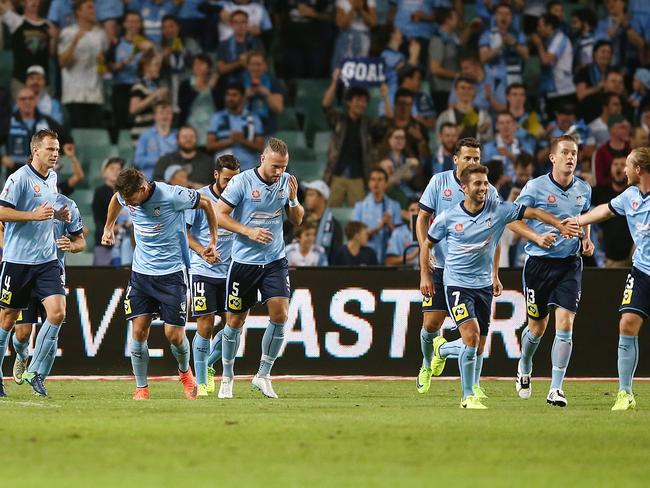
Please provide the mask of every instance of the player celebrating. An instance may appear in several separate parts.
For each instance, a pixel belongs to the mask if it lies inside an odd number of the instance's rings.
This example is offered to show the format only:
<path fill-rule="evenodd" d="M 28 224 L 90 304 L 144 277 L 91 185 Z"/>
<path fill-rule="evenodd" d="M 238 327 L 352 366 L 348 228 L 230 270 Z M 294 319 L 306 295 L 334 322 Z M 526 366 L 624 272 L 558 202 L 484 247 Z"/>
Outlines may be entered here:
<path fill-rule="evenodd" d="M 37 336 L 33 359 L 28 370 L 22 376 L 39 396 L 48 396 L 40 372 L 44 362 L 57 342 L 59 331 L 65 317 L 66 302 L 57 255 L 57 247 L 54 236 L 54 219 L 68 221 L 71 215 L 66 206 L 55 211 L 57 192 L 57 176 L 53 169 L 58 160 L 60 147 L 57 134 L 49 130 L 39 130 L 30 140 L 31 160 L 8 177 L 0 198 L 0 221 L 5 222 L 4 246 L 0 279 L 1 292 L 0 307 L 5 309 L 0 326 L 0 372 L 7 346 L 9 335 L 21 311 L 27 308 L 32 295 L 41 301 L 47 316 Z M 6 396 L 3 385 L 0 380 L 0 396 Z"/>
<path fill-rule="evenodd" d="M 186 219 L 189 228 L 188 237 L 191 250 L 191 299 L 192 315 L 197 318 L 197 329 L 192 346 L 194 358 L 194 367 L 198 385 L 197 396 L 206 396 L 215 390 L 213 365 L 217 355 L 221 358 L 221 330 L 215 341 L 216 354 L 210 354 L 210 341 L 214 325 L 215 313 L 225 313 L 226 280 L 230 259 L 233 237 L 233 233 L 223 228 L 219 229 L 217 253 L 219 261 L 205 256 L 210 239 L 210 229 L 203 212 L 196 210 L 187 210 Z M 214 174 L 215 180 L 214 184 L 201 188 L 197 192 L 216 203 L 232 178 L 240 172 L 240 161 L 230 154 L 217 157 Z"/>
<path fill-rule="evenodd" d="M 76 202 L 60 194 L 57 197 L 56 207 L 61 207 L 65 206 L 70 210 L 71 218 L 70 222 L 54 221 L 54 231 L 57 248 L 57 257 L 61 274 L 61 281 L 65 284 L 65 252 L 77 253 L 85 250 L 86 243 L 83 233 L 83 223 Z M 32 299 L 28 309 L 22 311 L 17 320 L 12 342 L 16 353 L 13 370 L 14 381 L 21 385 L 24 381 L 22 377 L 27 365 L 29 340 L 33 327 L 38 321 L 39 313 L 42 319 L 45 319 L 40 302 Z M 58 346 L 56 341 L 37 372 L 44 379 L 49 376 L 52 367 L 57 354 Z"/>
<path fill-rule="evenodd" d="M 650 315 L 650 148 L 644 147 L 633 150 L 627 158 L 625 170 L 630 187 L 607 204 L 602 204 L 589 212 L 574 219 L 576 224 L 584 226 L 604 221 L 617 215 L 626 217 L 629 229 L 636 247 L 633 257 L 633 267 L 627 278 L 620 309 L 621 315 L 619 326 L 618 360 L 619 392 L 612 411 L 635 409 L 636 403 L 632 388 L 633 377 L 639 358 L 638 336 L 642 325 Z"/>
<path fill-rule="evenodd" d="M 480 398 L 473 393 L 477 350 L 481 336 L 486 336 L 490 325 L 493 288 L 493 254 L 507 223 L 524 218 L 542 220 L 566 233 L 569 225 L 563 225 L 559 218 L 541 210 L 488 198 L 488 168 L 479 164 L 471 164 L 463 169 L 460 179 L 465 198 L 461 203 L 444 211 L 436 217 L 428 232 L 429 243 L 421 248 L 420 256 L 421 262 L 427 262 L 431 246 L 446 238 L 447 250 L 443 280 L 448 311 L 461 335 L 457 345 L 460 350 L 458 358 L 462 389 L 461 407 L 469 409 L 486 409 Z M 433 296 L 436 292 L 428 270 L 424 267 L 421 271 L 421 292 L 426 296 Z"/>
<path fill-rule="evenodd" d="M 112 245 L 115 239 L 114 226 L 122 206 L 127 206 L 133 223 L 136 242 L 131 275 L 124 301 L 126 318 L 133 321 L 130 347 L 133 370 L 136 381 L 135 400 L 145 400 L 149 398 L 147 371 L 149 356 L 147 342 L 150 326 L 154 315 L 158 315 L 164 323 L 165 334 L 171 345 L 171 350 L 177 361 L 180 380 L 183 384 L 185 397 L 190 400 L 196 399 L 196 385 L 189 365 L 190 347 L 185 333 L 186 311 L 186 284 L 184 270 L 190 266 L 184 211 L 193 208 L 203 209 L 209 225 L 211 237 L 203 256 L 214 259 L 217 236 L 217 222 L 211 200 L 192 189 L 147 181 L 142 172 L 132 168 L 121 170 L 115 185 L 116 192 L 110 202 L 102 241 L 103 245 Z"/>
<path fill-rule="evenodd" d="M 270 138 L 261 156 L 261 164 L 234 177 L 217 203 L 217 210 L 220 226 L 237 234 L 232 246 L 232 260 L 227 277 L 227 298 L 228 324 L 224 326 L 222 353 L 223 375 L 218 398 L 232 398 L 235 356 L 238 348 L 242 329 L 250 308 L 256 304 L 259 291 L 263 302 L 267 302 L 270 320 L 263 337 L 260 367 L 252 382 L 253 386 L 261 391 L 267 398 L 278 398 L 271 384 L 270 371 L 284 343 L 284 327 L 287 320 L 290 286 L 282 229 L 283 223 L 282 213 L 285 206 L 289 220 L 295 226 L 300 225 L 305 212 L 297 199 L 297 179 L 285 172 L 289 159 L 288 148 L 284 142 L 275 138 Z"/>
<path fill-rule="evenodd" d="M 521 336 L 522 350 L 516 381 L 516 390 L 521 398 L 526 399 L 531 397 L 531 382 L 532 358 L 546 329 L 549 319 L 549 306 L 555 306 L 556 332 L 551 354 L 552 366 L 552 382 L 546 401 L 553 406 L 567 407 L 567 400 L 562 385 L 572 350 L 572 328 L 580 299 L 582 271 L 582 260 L 579 255 L 582 242 L 582 254 L 589 256 L 594 253 L 594 246 L 589 237 L 590 226 L 586 226 L 583 238 L 558 239 L 550 249 L 545 249 L 532 242 L 526 243 L 525 250 L 528 256 L 523 270 L 523 287 L 527 304 L 528 324 Z M 574 176 L 578 158 L 578 145 L 570 135 L 564 135 L 552 141 L 549 158 L 553 165 L 551 173 L 535 178 L 526 184 L 516 202 L 527 207 L 543 208 L 560 219 L 570 218 L 590 209 L 591 189 L 588 184 Z M 550 228 L 543 223 L 533 222 L 531 227 L 538 232 L 546 232 Z"/>

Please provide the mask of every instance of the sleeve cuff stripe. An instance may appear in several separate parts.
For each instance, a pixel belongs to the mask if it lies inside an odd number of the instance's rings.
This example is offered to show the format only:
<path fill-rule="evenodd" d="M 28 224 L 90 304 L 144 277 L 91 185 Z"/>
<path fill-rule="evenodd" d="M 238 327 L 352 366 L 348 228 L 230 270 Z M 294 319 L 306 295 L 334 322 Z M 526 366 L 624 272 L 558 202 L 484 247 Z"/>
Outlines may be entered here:
<path fill-rule="evenodd" d="M 70 231 L 69 234 L 75 236 L 79 235 L 83 233 L 83 228 L 73 231 Z"/>
<path fill-rule="evenodd" d="M 434 244 L 436 244 L 441 241 L 440 240 L 432 237 L 433 236 L 427 235 L 428 240 Z"/>
<path fill-rule="evenodd" d="M 612 205 L 611 202 L 607 204 L 609 208 L 615 215 L 620 216 L 624 216 L 616 210 Z"/>
<path fill-rule="evenodd" d="M 420 202 L 419 203 L 419 208 L 420 208 L 430 214 L 434 214 L 434 212 L 432 209 Z"/>
<path fill-rule="evenodd" d="M 525 209 L 526 211 L 527 207 L 523 205 L 522 205 L 519 211 L 517 216 L 517 220 L 522 220 L 524 217 Z"/>
<path fill-rule="evenodd" d="M 0 200 L 0 206 L 6 207 L 10 208 L 15 209 L 15 205 L 9 202 L 2 200 Z"/>
<path fill-rule="evenodd" d="M 235 208 L 236 206 L 224 198 L 223 195 L 220 198 L 221 202 L 222 201 L 232 208 Z"/>

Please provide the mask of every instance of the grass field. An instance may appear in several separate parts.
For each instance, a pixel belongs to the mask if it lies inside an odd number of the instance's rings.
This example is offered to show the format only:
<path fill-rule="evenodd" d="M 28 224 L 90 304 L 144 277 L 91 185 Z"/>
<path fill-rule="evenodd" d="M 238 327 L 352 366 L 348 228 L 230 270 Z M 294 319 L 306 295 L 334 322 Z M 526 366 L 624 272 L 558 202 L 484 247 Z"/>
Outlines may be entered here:
<path fill-rule="evenodd" d="M 436 381 L 427 395 L 417 395 L 412 381 L 276 381 L 280 401 L 265 400 L 250 390 L 247 380 L 236 380 L 234 400 L 226 401 L 211 398 L 193 402 L 184 401 L 178 382 L 158 382 L 151 385 L 152 400 L 143 403 L 130 400 L 132 382 L 50 382 L 50 398 L 39 399 L 25 386 L 9 385 L 10 398 L 0 401 L 2 460 L 0 486 L 86 487 L 174 486 L 353 487 L 376 486 L 404 487 L 473 486 L 648 486 L 650 471 L 650 383 L 636 383 L 638 411 L 610 413 L 617 387 L 615 382 L 569 382 L 564 386 L 570 403 L 568 409 L 551 408 L 544 403 L 548 382 L 536 381 L 532 400 L 519 400 L 510 381 L 483 382 L 489 396 L 489 411 L 465 411 L 458 408 L 458 382 Z"/>

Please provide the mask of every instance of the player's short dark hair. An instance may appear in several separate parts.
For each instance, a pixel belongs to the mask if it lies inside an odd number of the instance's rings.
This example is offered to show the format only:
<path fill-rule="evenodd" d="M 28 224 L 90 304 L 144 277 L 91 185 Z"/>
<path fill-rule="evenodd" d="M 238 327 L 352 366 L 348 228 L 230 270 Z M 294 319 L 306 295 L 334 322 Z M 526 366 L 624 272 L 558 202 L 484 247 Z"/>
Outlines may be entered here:
<path fill-rule="evenodd" d="M 545 13 L 539 18 L 543 20 L 545 24 L 551 26 L 555 31 L 560 25 L 560 19 L 554 15 L 549 13 Z"/>
<path fill-rule="evenodd" d="M 483 174 L 488 175 L 489 173 L 488 167 L 479 163 L 471 163 L 461 171 L 460 178 L 461 184 L 466 185 L 468 184 L 472 174 Z"/>
<path fill-rule="evenodd" d="M 383 175 L 386 181 L 390 180 L 389 179 L 388 173 L 382 168 L 378 166 L 376 166 L 372 168 L 369 173 L 369 176 L 373 174 L 374 173 L 378 173 Z"/>
<path fill-rule="evenodd" d="M 573 143 L 577 146 L 579 146 L 578 142 L 574 136 L 568 134 L 564 134 L 556 138 L 551 141 L 550 149 L 550 153 L 554 153 L 557 149 L 558 146 L 560 142 L 569 142 Z"/>
<path fill-rule="evenodd" d="M 415 99 L 415 95 L 413 91 L 406 88 L 398 88 L 394 95 L 394 103 L 396 103 L 398 99 L 403 98 L 405 97 L 410 98 L 413 100 Z"/>
<path fill-rule="evenodd" d="M 279 155 L 284 157 L 288 155 L 288 147 L 286 143 L 282 140 L 274 137 L 270 137 L 268 141 L 264 150 L 266 151 L 268 149 Z"/>
<path fill-rule="evenodd" d="M 459 155 L 462 148 L 463 147 L 477 148 L 480 150 L 482 146 L 480 142 L 475 138 L 471 137 L 467 137 L 457 141 L 454 148 L 454 155 L 457 156 Z"/>
<path fill-rule="evenodd" d="M 356 235 L 364 229 L 366 229 L 367 225 L 361 222 L 352 220 L 348 222 L 345 227 L 344 231 L 347 239 L 350 240 Z"/>
<path fill-rule="evenodd" d="M 32 153 L 35 147 L 41 144 L 45 139 L 49 138 L 53 138 L 58 140 L 58 135 L 55 131 L 48 129 L 41 129 L 33 135 L 30 141 L 30 149 Z"/>
<path fill-rule="evenodd" d="M 454 130 L 457 126 L 456 124 L 449 122 L 445 122 L 441 124 L 439 131 L 440 134 L 442 134 L 443 130 L 447 128 L 454 128 Z"/>
<path fill-rule="evenodd" d="M 245 94 L 245 88 L 243 84 L 238 82 L 232 82 L 227 85 L 225 91 L 226 92 L 230 90 L 233 90 L 239 92 L 243 97 Z"/>
<path fill-rule="evenodd" d="M 354 98 L 361 97 L 365 98 L 368 102 L 370 99 L 370 95 L 368 91 L 365 87 L 353 86 L 346 90 L 344 98 L 345 102 L 349 102 Z"/>
<path fill-rule="evenodd" d="M 631 151 L 632 161 L 633 165 L 639 167 L 646 173 L 650 173 L 650 147 L 641 147 L 635 149 Z"/>
<path fill-rule="evenodd" d="M 225 169 L 236 171 L 240 169 L 240 162 L 237 157 L 231 154 L 226 154 L 218 157 L 217 158 L 214 165 L 214 169 L 219 172 Z"/>
<path fill-rule="evenodd" d="M 147 183 L 146 178 L 142 172 L 135 168 L 126 168 L 121 171 L 118 176 L 115 185 L 115 190 L 124 198 L 128 198 L 136 193 L 141 187 Z"/>
<path fill-rule="evenodd" d="M 295 229 L 294 234 L 296 238 L 300 238 L 300 237 L 305 231 L 312 230 L 316 230 L 317 228 L 316 222 L 312 220 L 309 220 L 305 221 L 299 226 Z"/>
<path fill-rule="evenodd" d="M 526 88 L 524 84 L 520 83 L 513 83 L 509 85 L 508 85 L 506 89 L 506 95 L 509 95 L 512 90 L 517 89 L 522 89 L 526 90 Z"/>

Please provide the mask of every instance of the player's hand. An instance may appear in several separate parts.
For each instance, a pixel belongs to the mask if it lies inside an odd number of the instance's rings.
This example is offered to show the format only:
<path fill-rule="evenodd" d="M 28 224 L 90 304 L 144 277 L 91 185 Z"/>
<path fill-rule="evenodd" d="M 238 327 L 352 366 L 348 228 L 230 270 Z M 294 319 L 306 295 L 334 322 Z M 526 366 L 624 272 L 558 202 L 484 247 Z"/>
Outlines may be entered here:
<path fill-rule="evenodd" d="M 545 249 L 549 249 L 556 241 L 557 235 L 552 233 L 547 233 L 538 235 L 534 242 L 540 247 Z"/>
<path fill-rule="evenodd" d="M 55 214 L 54 208 L 48 203 L 44 202 L 41 206 L 32 211 L 33 215 L 33 220 L 37 221 L 41 221 L 50 219 L 54 218 Z"/>
<path fill-rule="evenodd" d="M 562 221 L 557 227 L 557 228 L 563 236 L 567 238 L 580 237 L 581 235 L 581 228 L 578 223 L 577 218 L 567 218 Z"/>
<path fill-rule="evenodd" d="M 71 219 L 71 213 L 67 205 L 64 205 L 63 207 L 54 213 L 54 218 L 61 221 L 70 223 Z"/>
<path fill-rule="evenodd" d="M 595 247 L 591 239 L 587 236 L 582 239 L 582 255 L 589 257 L 593 255 L 595 250 Z"/>
<path fill-rule="evenodd" d="M 102 234 L 101 244 L 105 246 L 113 246 L 115 243 L 115 237 L 113 229 L 109 229 L 105 228 L 104 231 L 103 236 Z"/>
<path fill-rule="evenodd" d="M 420 288 L 422 295 L 426 297 L 431 297 L 435 295 L 435 288 L 430 272 L 421 273 Z"/>
<path fill-rule="evenodd" d="M 63 236 L 56 240 L 56 244 L 58 249 L 66 252 L 71 252 L 72 250 L 72 242 L 67 236 Z"/>
<path fill-rule="evenodd" d="M 295 176 L 291 175 L 289 181 L 289 199 L 294 201 L 297 197 L 298 188 L 298 184 L 297 180 Z"/>
<path fill-rule="evenodd" d="M 492 284 L 493 291 L 493 295 L 494 297 L 498 297 L 502 294 L 503 290 L 503 286 L 500 280 L 498 275 L 494 275 L 493 278 L 493 286 Z"/>
<path fill-rule="evenodd" d="M 209 247 L 204 248 L 201 254 L 202 260 L 203 258 L 208 264 L 212 265 L 219 261 L 220 259 L 219 253 L 218 253 L 214 247 L 207 246 Z"/>
<path fill-rule="evenodd" d="M 255 228 L 249 228 L 246 236 L 251 240 L 263 244 L 267 244 L 271 242 L 273 238 L 272 233 L 266 228 L 257 227 Z"/>

